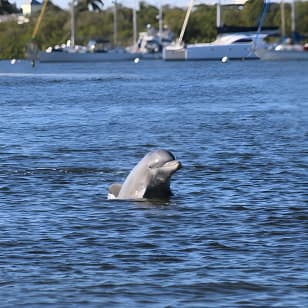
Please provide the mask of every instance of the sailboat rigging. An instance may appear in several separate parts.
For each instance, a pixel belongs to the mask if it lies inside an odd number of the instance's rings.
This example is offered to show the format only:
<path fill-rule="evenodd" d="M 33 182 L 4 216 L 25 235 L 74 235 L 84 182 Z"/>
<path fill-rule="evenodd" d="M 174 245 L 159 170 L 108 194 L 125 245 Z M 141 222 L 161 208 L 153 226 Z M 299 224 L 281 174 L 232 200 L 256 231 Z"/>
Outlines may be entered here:
<path fill-rule="evenodd" d="M 282 36 L 280 40 L 270 45 L 265 48 L 257 45 L 255 47 L 255 52 L 258 57 L 263 60 L 308 60 L 308 44 L 302 44 L 297 41 L 296 34 L 296 22 L 295 1 L 293 0 L 291 2 L 291 37 L 285 37 L 285 23 L 284 0 L 281 0 L 280 4 L 281 12 L 281 32 Z M 271 2 L 270 0 L 264 0 L 264 6 L 263 15 L 261 19 L 258 32 L 262 29 L 267 12 Z"/>

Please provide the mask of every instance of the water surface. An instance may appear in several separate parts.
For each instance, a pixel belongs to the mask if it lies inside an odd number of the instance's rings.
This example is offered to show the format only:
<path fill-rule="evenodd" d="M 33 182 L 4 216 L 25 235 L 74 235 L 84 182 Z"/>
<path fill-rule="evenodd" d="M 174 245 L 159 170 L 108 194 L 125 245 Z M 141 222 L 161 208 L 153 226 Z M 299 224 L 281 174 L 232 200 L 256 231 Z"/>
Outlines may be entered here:
<path fill-rule="evenodd" d="M 89 64 L 40 64 L 33 69 L 29 63 L 19 62 L 13 65 L 6 61 L 0 61 L 0 295 L 2 307 L 229 307 L 304 307 L 308 300 L 307 293 L 308 143 L 308 62 L 287 62 L 235 61 L 225 64 L 217 62 L 170 62 L 153 61 Z M 158 148 L 171 150 L 184 166 L 174 176 L 172 182 L 173 197 L 167 202 L 107 201 L 107 190 L 110 183 L 123 181 L 135 164 L 149 151 Z"/>

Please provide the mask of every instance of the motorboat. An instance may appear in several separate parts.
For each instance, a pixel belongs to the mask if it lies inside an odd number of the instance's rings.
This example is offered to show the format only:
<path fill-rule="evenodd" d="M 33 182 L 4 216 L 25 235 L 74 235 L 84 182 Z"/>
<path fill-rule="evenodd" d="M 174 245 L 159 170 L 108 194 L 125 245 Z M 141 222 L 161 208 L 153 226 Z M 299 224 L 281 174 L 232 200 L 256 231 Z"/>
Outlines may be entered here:
<path fill-rule="evenodd" d="M 134 36 L 133 41 L 135 42 L 133 46 L 129 47 L 127 50 L 131 52 L 139 54 L 142 59 L 162 59 L 162 52 L 164 48 L 172 43 L 174 38 L 174 33 L 169 29 L 167 25 L 163 25 L 163 18 L 162 5 L 159 9 L 158 22 L 158 29 L 147 23 L 146 30 L 147 31 L 139 32 L 137 39 L 137 17 L 135 7 L 133 10 L 133 34 Z"/>
<path fill-rule="evenodd" d="M 182 39 L 187 26 L 188 20 L 193 4 L 193 0 L 192 0 L 188 8 L 180 36 L 177 42 L 166 47 L 163 52 L 163 59 L 168 61 L 169 60 L 221 60 L 222 58 L 231 59 L 256 59 L 258 58 L 254 51 L 254 45 L 262 46 L 266 46 L 265 38 L 269 35 L 277 34 L 277 28 L 272 27 L 265 29 L 261 33 L 257 33 L 258 27 L 240 27 L 223 25 L 221 18 L 221 5 L 219 0 L 217 3 L 217 32 L 218 32 L 216 40 L 210 43 L 198 43 L 185 45 Z"/>
<path fill-rule="evenodd" d="M 240 60 L 249 59 L 256 59 L 258 58 L 253 49 L 253 47 L 257 40 L 259 41 L 256 43 L 260 46 L 265 44 L 264 39 L 268 34 L 262 34 L 257 37 L 256 32 L 239 32 L 235 33 L 230 33 L 219 35 L 215 41 L 211 43 L 190 44 L 186 46 L 186 60 L 219 60 L 225 57 L 229 59 L 236 59 Z"/>
<path fill-rule="evenodd" d="M 129 50 L 141 55 L 139 56 L 144 59 L 162 59 L 162 52 L 164 48 L 172 43 L 174 36 L 174 34 L 169 30 L 167 26 L 164 26 L 161 30 L 157 30 L 148 23 L 146 31 L 140 32 L 138 38 L 137 42 L 135 46 Z"/>
<path fill-rule="evenodd" d="M 268 29 L 261 34 L 257 34 L 257 28 L 238 28 L 240 32 L 227 32 L 219 34 L 216 40 L 210 43 L 202 43 L 190 44 L 180 46 L 175 44 L 167 47 L 164 51 L 164 60 L 220 60 L 225 57 L 229 59 L 236 59 L 240 60 L 249 59 L 259 59 L 255 52 L 254 46 L 256 45 L 266 47 L 265 38 L 271 34 L 277 32 L 276 28 Z M 233 26 L 233 30 L 235 30 Z"/>

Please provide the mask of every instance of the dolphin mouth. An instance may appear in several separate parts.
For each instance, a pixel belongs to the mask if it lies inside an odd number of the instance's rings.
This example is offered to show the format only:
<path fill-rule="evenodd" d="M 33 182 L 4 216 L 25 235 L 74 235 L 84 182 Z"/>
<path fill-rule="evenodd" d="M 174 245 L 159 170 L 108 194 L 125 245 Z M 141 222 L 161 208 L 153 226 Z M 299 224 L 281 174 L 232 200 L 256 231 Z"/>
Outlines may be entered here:
<path fill-rule="evenodd" d="M 161 167 L 165 169 L 165 168 L 170 170 L 174 172 L 180 169 L 181 167 L 182 169 L 182 165 L 180 161 L 176 160 L 171 160 L 173 161 L 169 161 L 165 163 L 165 164 Z"/>

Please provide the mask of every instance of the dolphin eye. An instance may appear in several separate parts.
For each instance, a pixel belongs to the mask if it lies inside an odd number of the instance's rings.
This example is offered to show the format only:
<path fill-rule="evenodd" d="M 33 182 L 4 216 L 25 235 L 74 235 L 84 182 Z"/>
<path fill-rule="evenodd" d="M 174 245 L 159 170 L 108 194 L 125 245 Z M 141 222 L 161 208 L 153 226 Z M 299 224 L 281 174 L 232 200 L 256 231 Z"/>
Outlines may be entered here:
<path fill-rule="evenodd" d="M 155 162 L 151 163 L 148 167 L 150 169 L 154 169 L 160 167 L 160 166 L 159 162 Z"/>

